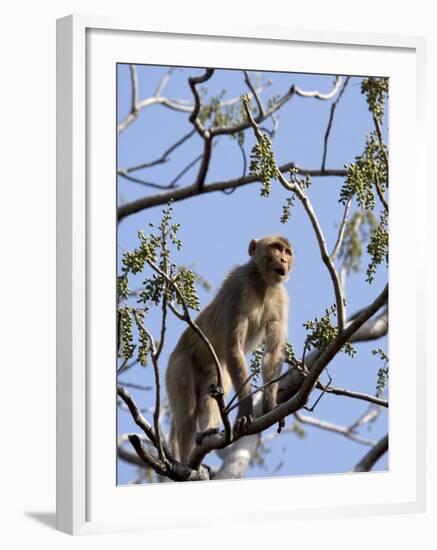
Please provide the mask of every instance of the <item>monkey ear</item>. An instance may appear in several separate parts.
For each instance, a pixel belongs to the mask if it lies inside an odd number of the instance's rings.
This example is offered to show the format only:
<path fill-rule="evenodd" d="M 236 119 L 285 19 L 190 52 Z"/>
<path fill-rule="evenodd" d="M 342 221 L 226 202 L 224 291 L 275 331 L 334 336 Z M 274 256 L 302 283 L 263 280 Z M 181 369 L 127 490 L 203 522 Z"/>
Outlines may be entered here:
<path fill-rule="evenodd" d="M 249 256 L 252 256 L 254 251 L 256 247 L 257 242 L 256 239 L 252 239 L 249 244 L 248 252 Z"/>

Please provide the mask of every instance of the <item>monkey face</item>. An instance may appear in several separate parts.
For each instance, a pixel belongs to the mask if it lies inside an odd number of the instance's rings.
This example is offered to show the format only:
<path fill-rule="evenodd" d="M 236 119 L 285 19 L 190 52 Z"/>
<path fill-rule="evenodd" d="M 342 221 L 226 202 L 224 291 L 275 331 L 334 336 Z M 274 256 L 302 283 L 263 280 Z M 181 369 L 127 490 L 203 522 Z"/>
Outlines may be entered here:
<path fill-rule="evenodd" d="M 291 247 L 279 241 L 275 241 L 268 245 L 269 266 L 274 275 L 272 276 L 277 278 L 278 282 L 281 282 L 287 278 L 287 276 L 291 269 L 292 257 Z"/>
<path fill-rule="evenodd" d="M 252 257 L 265 280 L 272 283 L 279 283 L 285 281 L 292 267 L 293 261 L 293 253 L 292 248 L 287 239 L 277 236 L 271 236 L 256 241 L 252 240 L 249 246 L 249 253 Z"/>

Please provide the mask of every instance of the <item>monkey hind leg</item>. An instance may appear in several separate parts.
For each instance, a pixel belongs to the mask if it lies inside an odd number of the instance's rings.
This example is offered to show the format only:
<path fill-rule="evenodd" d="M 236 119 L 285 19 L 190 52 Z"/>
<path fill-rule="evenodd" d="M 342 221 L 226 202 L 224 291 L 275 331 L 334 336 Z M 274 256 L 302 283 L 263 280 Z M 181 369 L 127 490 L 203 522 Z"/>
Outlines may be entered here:
<path fill-rule="evenodd" d="M 217 429 L 220 425 L 221 419 L 220 413 L 217 402 L 215 400 L 209 393 L 204 393 L 199 400 L 198 416 L 199 424 L 199 430 L 202 432 L 209 430 Z"/>
<path fill-rule="evenodd" d="M 196 443 L 200 445 L 205 437 L 214 433 L 218 433 L 221 422 L 221 417 L 218 405 L 215 399 L 210 395 L 210 388 L 211 384 L 206 382 L 201 386 L 198 404 L 198 412 L 197 412 L 199 432 L 196 436 Z"/>
<path fill-rule="evenodd" d="M 188 463 L 190 455 L 195 443 L 196 431 L 196 419 L 193 415 L 192 417 L 183 418 L 175 423 L 175 432 L 179 454 L 179 458 L 182 463 Z"/>
<path fill-rule="evenodd" d="M 222 421 L 219 408 L 217 403 L 210 393 L 211 385 L 211 381 L 215 381 L 215 367 L 211 366 L 211 376 L 206 379 L 201 386 L 199 394 L 198 410 L 197 414 L 199 427 L 199 432 L 196 437 L 196 442 L 200 445 L 205 436 L 218 432 Z M 225 365 L 222 365 L 222 388 L 225 395 L 228 393 L 232 385 L 230 377 Z"/>
<path fill-rule="evenodd" d="M 196 415 L 197 401 L 193 377 L 188 358 L 179 355 L 179 357 L 170 359 L 166 374 L 166 378 L 167 392 L 172 416 L 170 434 L 170 443 L 173 454 L 176 454 L 176 446 L 179 452 L 179 459 L 185 463 L 187 462 L 191 451 L 194 445 L 196 429 Z"/>

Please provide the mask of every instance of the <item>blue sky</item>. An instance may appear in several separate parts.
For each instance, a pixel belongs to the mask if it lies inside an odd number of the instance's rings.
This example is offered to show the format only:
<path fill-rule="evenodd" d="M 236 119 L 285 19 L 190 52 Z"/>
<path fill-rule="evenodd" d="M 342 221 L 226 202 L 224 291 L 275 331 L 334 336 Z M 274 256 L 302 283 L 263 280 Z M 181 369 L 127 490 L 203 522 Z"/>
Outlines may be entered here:
<path fill-rule="evenodd" d="M 174 221 L 181 224 L 180 236 L 185 246 L 172 258 L 175 263 L 191 266 L 213 285 L 212 293 L 198 288 L 202 307 L 208 303 L 228 271 L 234 266 L 247 261 L 247 247 L 251 239 L 274 233 L 285 234 L 295 247 L 296 263 L 287 286 L 290 296 L 289 339 L 300 356 L 305 338 L 304 322 L 322 314 L 335 301 L 329 275 L 321 260 L 315 236 L 306 214 L 297 202 L 287 225 L 280 224 L 282 206 L 289 195 L 275 183 L 269 200 L 260 196 L 260 183 L 255 183 L 238 189 L 230 195 L 211 193 L 176 202 L 174 206 Z M 285 433 L 268 442 L 268 452 L 264 457 L 267 468 L 251 467 L 246 477 L 266 477 L 282 462 L 282 466 L 275 475 L 285 476 L 349 472 L 369 448 L 338 435 L 303 425 L 307 435 L 302 440 L 292 433 Z M 278 163 L 293 161 L 306 168 L 320 168 L 323 151 L 323 141 L 332 101 L 295 97 L 277 113 L 279 124 L 273 144 Z M 137 120 L 118 137 L 118 168 L 125 168 L 160 157 L 165 150 L 191 129 L 187 113 L 175 112 L 161 105 L 156 105 L 143 110 Z M 360 88 L 361 77 L 353 77 L 350 81 L 337 108 L 329 143 L 326 168 L 342 168 L 363 151 L 366 134 L 373 130 L 373 122 Z M 329 367 L 333 386 L 374 394 L 381 361 L 370 352 L 377 347 L 387 348 L 387 337 L 376 342 L 357 344 L 358 353 L 354 359 L 339 353 Z M 338 199 L 343 179 L 336 177 L 314 178 L 309 194 L 330 249 L 334 246 L 343 211 Z M 284 94 L 293 83 L 306 90 L 330 91 L 335 76 L 285 73 L 262 73 L 261 80 L 272 82 L 261 95 L 265 105 L 272 96 Z M 216 144 L 206 183 L 239 177 L 243 168 L 242 155 L 235 141 L 224 135 Z M 165 185 L 202 151 L 201 139 L 196 135 L 177 150 L 168 162 L 134 174 L 149 181 Z M 367 403 L 343 397 L 324 395 L 312 416 L 346 426 L 350 424 L 367 409 Z M 365 273 L 352 274 L 346 281 L 346 294 L 349 315 L 367 304 L 380 292 L 387 282 L 387 269 L 381 265 L 372 286 L 365 282 Z M 159 222 L 163 206 L 158 206 L 125 218 L 118 226 L 118 253 L 133 249 L 137 244 L 137 232 L 141 229 L 147 232 L 149 222 Z M 242 71 L 216 70 L 213 77 L 201 87 L 208 88 L 206 97 L 211 98 L 225 90 L 224 99 L 235 97 L 247 92 Z M 187 77 L 204 73 L 202 69 L 175 69 L 163 93 L 166 97 L 193 100 Z M 164 67 L 138 66 L 139 96 L 143 99 L 153 95 L 159 82 L 168 69 Z M 129 65 L 118 65 L 118 121 L 124 119 L 130 108 L 131 86 Z M 118 177 L 119 204 L 160 192 Z M 172 316 L 160 362 L 163 375 L 168 356 L 185 326 Z M 153 384 L 153 374 L 150 367 L 136 366 L 123 374 L 122 380 L 149 386 Z M 387 432 L 388 416 L 385 410 L 375 422 L 366 426 L 359 434 L 376 441 Z M 127 483 L 137 476 L 136 468 L 120 461 L 118 472 L 118 483 Z M 127 412 L 118 411 L 118 433 L 138 431 Z M 130 390 L 142 408 L 153 406 L 153 392 Z M 159 335 L 159 311 L 151 310 L 146 325 L 154 335 Z M 179 181 L 180 187 L 194 183 L 197 172 L 198 164 Z M 247 130 L 245 141 L 247 158 L 254 141 L 251 130 Z M 387 469 L 387 455 L 376 464 L 375 470 Z M 211 455 L 206 462 L 217 465 L 221 462 Z M 310 404 L 318 396 L 315 392 L 310 399 Z M 368 260 L 363 257 L 364 272 Z M 294 422 L 290 417 L 287 427 Z"/>

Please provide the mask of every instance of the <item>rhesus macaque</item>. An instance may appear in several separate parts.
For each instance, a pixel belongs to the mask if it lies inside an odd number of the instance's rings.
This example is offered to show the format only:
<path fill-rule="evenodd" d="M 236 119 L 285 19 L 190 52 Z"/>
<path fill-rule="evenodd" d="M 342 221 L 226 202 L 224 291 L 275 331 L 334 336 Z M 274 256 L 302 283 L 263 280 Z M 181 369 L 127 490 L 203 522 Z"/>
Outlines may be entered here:
<path fill-rule="evenodd" d="M 196 321 L 213 346 L 221 364 L 223 389 L 225 393 L 229 391 L 232 384 L 239 398 L 238 414 L 234 429 L 245 430 L 253 419 L 253 407 L 248 369 L 245 356 L 264 342 L 265 349 L 262 370 L 264 384 L 278 377 L 282 365 L 287 334 L 288 294 L 282 283 L 287 280 L 294 260 L 292 246 L 284 237 L 274 235 L 250 242 L 249 249 L 250 262 L 234 268 L 224 281 L 215 298 L 199 315 Z M 172 414 L 171 441 L 174 452 L 178 447 L 180 460 L 186 462 L 195 443 L 196 431 L 211 431 L 219 427 L 221 419 L 217 403 L 210 393 L 210 386 L 217 383 L 216 367 L 205 344 L 192 328 L 188 326 L 170 357 L 166 375 L 167 391 Z M 278 383 L 272 383 L 263 390 L 263 414 L 275 407 Z"/>

